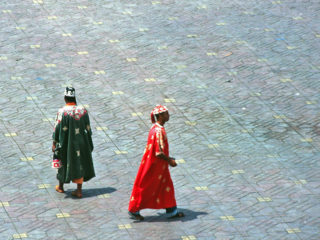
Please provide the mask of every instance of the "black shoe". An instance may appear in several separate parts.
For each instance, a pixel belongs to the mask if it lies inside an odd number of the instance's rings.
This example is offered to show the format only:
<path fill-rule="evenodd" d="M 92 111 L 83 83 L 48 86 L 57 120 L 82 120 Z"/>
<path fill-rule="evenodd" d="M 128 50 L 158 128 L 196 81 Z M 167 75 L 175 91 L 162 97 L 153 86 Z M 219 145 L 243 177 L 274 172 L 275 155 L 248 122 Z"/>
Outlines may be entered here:
<path fill-rule="evenodd" d="M 134 213 L 129 211 L 128 213 L 131 218 L 135 220 L 142 221 L 144 220 L 144 217 L 138 213 Z"/>

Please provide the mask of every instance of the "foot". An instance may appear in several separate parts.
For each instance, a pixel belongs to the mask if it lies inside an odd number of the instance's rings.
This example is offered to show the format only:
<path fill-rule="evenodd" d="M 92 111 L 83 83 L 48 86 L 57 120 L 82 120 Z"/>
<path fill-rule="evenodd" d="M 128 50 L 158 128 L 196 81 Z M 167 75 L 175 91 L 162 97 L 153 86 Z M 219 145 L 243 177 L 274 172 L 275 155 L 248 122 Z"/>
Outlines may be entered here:
<path fill-rule="evenodd" d="M 73 192 L 72 190 L 71 195 L 78 198 L 82 198 L 82 193 L 76 190 L 74 191 Z"/>
<path fill-rule="evenodd" d="M 64 193 L 65 192 L 64 189 L 59 187 L 59 185 L 56 185 L 55 190 L 60 193 Z"/>
<path fill-rule="evenodd" d="M 185 216 L 183 212 L 177 212 L 176 214 L 168 218 L 170 219 L 177 218 L 181 218 Z"/>
<path fill-rule="evenodd" d="M 145 218 L 141 215 L 139 214 L 141 213 L 134 213 L 129 211 L 128 213 L 132 219 L 140 221 L 143 221 L 144 219 Z"/>

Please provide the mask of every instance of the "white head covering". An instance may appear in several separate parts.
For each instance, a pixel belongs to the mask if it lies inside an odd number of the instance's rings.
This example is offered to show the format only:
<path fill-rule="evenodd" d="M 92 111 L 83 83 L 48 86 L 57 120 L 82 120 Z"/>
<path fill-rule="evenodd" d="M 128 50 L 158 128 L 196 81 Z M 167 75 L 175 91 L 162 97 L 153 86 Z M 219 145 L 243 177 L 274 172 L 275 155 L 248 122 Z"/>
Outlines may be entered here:
<path fill-rule="evenodd" d="M 64 94 L 64 96 L 71 97 L 75 97 L 75 89 L 72 87 L 66 87 Z"/>

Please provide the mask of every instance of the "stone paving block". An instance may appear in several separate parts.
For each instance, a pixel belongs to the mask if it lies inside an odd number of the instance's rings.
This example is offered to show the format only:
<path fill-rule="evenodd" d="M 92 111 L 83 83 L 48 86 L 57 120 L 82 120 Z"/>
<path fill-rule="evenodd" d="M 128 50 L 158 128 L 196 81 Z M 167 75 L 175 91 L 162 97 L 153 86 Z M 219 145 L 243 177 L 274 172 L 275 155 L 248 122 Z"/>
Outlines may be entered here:
<path fill-rule="evenodd" d="M 31 0 L 23 2 L 13 1 L 0 3 L 0 42 L 0 123 L 0 238 L 63 239 L 317 239 L 319 226 L 317 215 L 319 211 L 319 96 L 319 47 L 318 12 L 315 1 L 304 2 L 270 1 L 264 2 L 238 1 L 154 1 L 88 2 Z M 162 215 L 162 210 L 143 210 L 147 220 L 143 223 L 136 223 L 127 217 L 128 200 L 141 159 L 150 126 L 150 110 L 158 103 L 167 104 L 171 114 L 170 122 L 166 124 L 171 154 L 178 159 L 178 167 L 171 169 L 178 205 L 186 214 L 185 220 L 169 221 Z M 55 171 L 50 167 L 52 130 L 57 111 L 63 104 L 63 88 L 72 85 L 77 89 L 77 101 L 89 109 L 95 148 L 93 156 L 97 177 L 84 185 L 83 200 L 74 199 L 69 196 L 75 184 L 66 185 L 67 194 L 59 194 L 53 189 L 56 184 Z M 56 214 L 68 213 L 59 219 Z"/>

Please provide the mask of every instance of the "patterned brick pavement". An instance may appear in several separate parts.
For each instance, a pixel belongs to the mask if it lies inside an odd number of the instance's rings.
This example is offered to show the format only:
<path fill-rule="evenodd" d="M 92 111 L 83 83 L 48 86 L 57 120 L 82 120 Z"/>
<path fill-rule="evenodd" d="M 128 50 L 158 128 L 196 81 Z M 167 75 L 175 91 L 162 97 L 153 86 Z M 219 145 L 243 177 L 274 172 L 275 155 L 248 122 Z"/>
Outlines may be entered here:
<path fill-rule="evenodd" d="M 196 240 L 215 239 L 219 240 L 236 239 L 254 240 L 261 239 L 320 240 L 320 116 L 319 112 L 320 74 L 320 6 L 317 0 L 302 1 L 208 0 L 197 1 L 179 0 L 142 1 L 138 0 L 106 1 L 101 0 L 12 0 L 0 2 L 0 239 L 169 239 Z M 165 103 L 171 111 L 171 118 L 167 126 L 171 154 L 179 160 L 179 166 L 171 170 L 179 206 L 187 214 L 184 219 L 168 221 L 162 211 L 143 210 L 146 220 L 140 223 L 130 220 L 127 215 L 129 197 L 146 141 L 150 125 L 149 114 L 156 103 Z M 95 149 L 93 154 L 97 177 L 84 185 L 84 198 L 80 200 L 71 198 L 70 193 L 75 185 L 67 185 L 67 195 L 57 194 L 53 188 L 56 184 L 55 171 L 50 167 L 51 153 L 51 137 L 56 110 L 63 105 L 63 91 L 66 84 L 76 87 L 79 102 L 88 107 L 92 124 Z"/>

